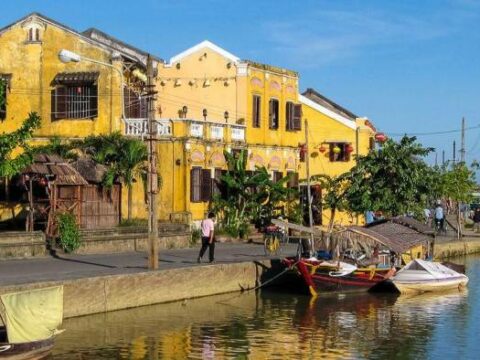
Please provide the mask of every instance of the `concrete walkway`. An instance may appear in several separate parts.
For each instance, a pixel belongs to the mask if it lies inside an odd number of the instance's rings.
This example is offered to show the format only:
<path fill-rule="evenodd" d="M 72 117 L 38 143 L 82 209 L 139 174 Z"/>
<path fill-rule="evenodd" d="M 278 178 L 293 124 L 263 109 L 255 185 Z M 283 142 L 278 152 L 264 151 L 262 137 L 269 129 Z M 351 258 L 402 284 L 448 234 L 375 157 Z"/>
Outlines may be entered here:
<path fill-rule="evenodd" d="M 48 281 L 59 281 L 110 275 L 140 273 L 148 271 L 147 266 L 147 254 L 139 252 L 95 255 L 63 255 L 55 257 L 15 260 L 6 260 L 0 261 L 0 286 L 25 284 Z M 264 255 L 263 245 L 255 244 L 228 244 L 216 243 L 216 264 L 249 262 L 257 260 L 270 259 Z M 199 247 L 189 249 L 182 249 L 164 250 L 160 252 L 159 271 L 171 269 L 203 266 L 206 264 L 197 264 L 196 260 L 198 255 Z M 294 255 L 297 247 L 295 243 L 284 247 L 280 256 Z M 208 265 L 208 250 L 204 256 L 204 260 Z"/>

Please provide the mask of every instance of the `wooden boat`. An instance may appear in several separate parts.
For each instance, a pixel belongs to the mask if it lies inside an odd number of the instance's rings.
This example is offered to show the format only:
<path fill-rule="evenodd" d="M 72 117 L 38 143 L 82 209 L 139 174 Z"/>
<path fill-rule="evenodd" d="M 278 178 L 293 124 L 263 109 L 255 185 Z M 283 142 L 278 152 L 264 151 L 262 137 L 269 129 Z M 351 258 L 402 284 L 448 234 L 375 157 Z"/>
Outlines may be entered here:
<path fill-rule="evenodd" d="M 336 291 L 340 292 L 367 291 L 380 282 L 393 275 L 395 269 L 372 268 L 358 268 L 354 265 L 339 261 L 323 261 L 312 258 L 308 259 L 302 258 L 298 260 L 294 258 L 287 258 L 282 261 L 286 266 L 290 267 L 292 271 L 302 278 L 309 291 L 312 296 L 316 296 L 320 292 L 329 292 Z"/>
<path fill-rule="evenodd" d="M 456 271 L 438 262 L 432 262 L 419 259 L 415 259 L 409 263 L 399 271 L 390 279 L 385 282 L 390 283 L 402 294 L 415 294 L 428 292 L 441 291 L 456 289 L 460 289 L 466 286 L 469 280 L 467 276 Z M 378 284 L 381 287 L 386 284 Z"/>
<path fill-rule="evenodd" d="M 12 360 L 31 360 L 42 359 L 48 355 L 54 344 L 54 338 L 60 331 L 58 329 L 62 322 L 63 316 L 63 287 L 59 286 L 5 294 L 1 294 L 0 316 L 4 326 L 0 328 L 0 358 Z"/>

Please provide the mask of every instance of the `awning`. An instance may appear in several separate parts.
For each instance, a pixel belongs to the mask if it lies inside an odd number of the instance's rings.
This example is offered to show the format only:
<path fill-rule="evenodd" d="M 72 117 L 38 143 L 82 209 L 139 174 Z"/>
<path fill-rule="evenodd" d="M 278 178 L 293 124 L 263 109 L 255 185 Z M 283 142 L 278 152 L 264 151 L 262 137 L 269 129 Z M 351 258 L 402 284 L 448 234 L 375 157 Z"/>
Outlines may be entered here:
<path fill-rule="evenodd" d="M 52 83 L 59 85 L 92 85 L 96 83 L 99 76 L 99 72 L 64 72 L 62 73 L 58 73 L 55 77 Z"/>

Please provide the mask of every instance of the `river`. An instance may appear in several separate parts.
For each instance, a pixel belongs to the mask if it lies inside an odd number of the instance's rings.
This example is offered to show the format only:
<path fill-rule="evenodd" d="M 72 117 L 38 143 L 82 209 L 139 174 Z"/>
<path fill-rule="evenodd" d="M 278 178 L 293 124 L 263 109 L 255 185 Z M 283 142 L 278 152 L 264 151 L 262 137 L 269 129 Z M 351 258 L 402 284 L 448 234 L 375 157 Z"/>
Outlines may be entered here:
<path fill-rule="evenodd" d="M 230 294 L 75 318 L 65 320 L 63 327 L 67 330 L 58 337 L 50 359 L 129 359 L 133 360 L 148 359 L 368 359 L 480 359 L 480 256 L 473 256 L 454 260 L 459 263 L 465 263 L 470 281 L 467 291 L 409 297 L 373 294 L 342 294 L 322 295 L 313 300 L 307 296 L 266 290 L 256 293 Z"/>

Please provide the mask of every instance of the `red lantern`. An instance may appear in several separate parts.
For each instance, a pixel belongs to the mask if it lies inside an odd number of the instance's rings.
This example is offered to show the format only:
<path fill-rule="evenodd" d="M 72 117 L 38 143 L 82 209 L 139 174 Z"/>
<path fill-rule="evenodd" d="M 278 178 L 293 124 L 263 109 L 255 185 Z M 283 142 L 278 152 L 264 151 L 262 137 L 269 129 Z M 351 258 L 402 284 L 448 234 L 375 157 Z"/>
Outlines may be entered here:
<path fill-rule="evenodd" d="M 353 146 L 350 144 L 346 147 L 346 152 L 348 153 L 352 153 L 354 150 Z"/>
<path fill-rule="evenodd" d="M 307 149 L 306 144 L 299 144 L 299 149 L 300 161 L 305 161 L 305 158 L 307 153 Z"/>
<path fill-rule="evenodd" d="M 387 139 L 387 136 L 383 133 L 376 133 L 375 136 L 375 140 L 380 143 L 384 143 Z"/>
<path fill-rule="evenodd" d="M 327 150 L 328 149 L 324 146 L 322 144 L 319 148 L 319 152 L 321 153 L 325 153 Z"/>

